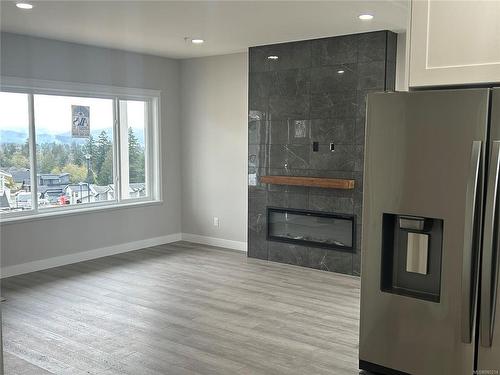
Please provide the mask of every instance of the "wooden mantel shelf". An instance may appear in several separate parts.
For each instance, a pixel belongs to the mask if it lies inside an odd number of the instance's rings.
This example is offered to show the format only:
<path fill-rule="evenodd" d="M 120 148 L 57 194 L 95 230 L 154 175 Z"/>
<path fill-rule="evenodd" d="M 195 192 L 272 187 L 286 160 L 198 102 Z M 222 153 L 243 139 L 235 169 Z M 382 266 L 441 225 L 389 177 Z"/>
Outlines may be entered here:
<path fill-rule="evenodd" d="M 268 184 L 287 185 L 302 186 L 315 187 L 335 189 L 354 189 L 354 180 L 348 179 L 321 178 L 315 177 L 286 176 L 285 176 L 260 176 L 260 182 Z"/>

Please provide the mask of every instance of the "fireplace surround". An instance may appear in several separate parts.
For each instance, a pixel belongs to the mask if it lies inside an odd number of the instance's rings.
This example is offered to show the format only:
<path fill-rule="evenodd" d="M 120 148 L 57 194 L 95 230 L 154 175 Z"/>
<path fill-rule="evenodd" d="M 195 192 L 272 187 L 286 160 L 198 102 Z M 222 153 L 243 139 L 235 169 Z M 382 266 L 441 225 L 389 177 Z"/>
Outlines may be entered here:
<path fill-rule="evenodd" d="M 254 47 L 249 49 L 248 136 L 248 257 L 359 276 L 361 263 L 361 236 L 366 100 L 367 93 L 395 89 L 396 33 L 381 31 Z M 305 210 L 354 216 L 352 249 L 319 246 L 314 242 L 291 241 L 283 236 L 268 236 L 268 207 Z M 275 55 L 279 59 L 268 59 Z M 294 237 L 307 235 L 303 233 Z"/>

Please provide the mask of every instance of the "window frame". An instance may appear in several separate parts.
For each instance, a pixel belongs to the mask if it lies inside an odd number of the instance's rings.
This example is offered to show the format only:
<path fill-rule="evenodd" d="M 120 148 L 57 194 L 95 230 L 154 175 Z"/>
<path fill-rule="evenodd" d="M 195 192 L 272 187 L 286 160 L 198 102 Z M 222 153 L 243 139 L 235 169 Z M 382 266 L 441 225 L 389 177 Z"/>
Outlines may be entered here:
<path fill-rule="evenodd" d="M 88 212 L 156 204 L 162 204 L 162 200 L 161 135 L 160 118 L 161 90 L 156 90 L 69 82 L 29 79 L 14 77 L 0 76 L 0 91 L 27 94 L 28 98 L 29 124 L 29 137 L 31 192 L 32 208 L 24 211 L 4 212 L 0 213 L 0 224 L 4 223 Z M 114 200 L 88 203 L 52 209 L 38 208 L 37 163 L 36 156 L 36 135 L 34 109 L 34 95 L 74 96 L 101 99 L 111 99 L 113 103 L 113 180 L 115 191 Z M 139 198 L 122 198 L 121 192 L 120 169 L 120 121 L 119 104 L 120 100 L 133 100 L 146 102 L 148 120 L 145 129 L 145 174 L 146 196 Z"/>

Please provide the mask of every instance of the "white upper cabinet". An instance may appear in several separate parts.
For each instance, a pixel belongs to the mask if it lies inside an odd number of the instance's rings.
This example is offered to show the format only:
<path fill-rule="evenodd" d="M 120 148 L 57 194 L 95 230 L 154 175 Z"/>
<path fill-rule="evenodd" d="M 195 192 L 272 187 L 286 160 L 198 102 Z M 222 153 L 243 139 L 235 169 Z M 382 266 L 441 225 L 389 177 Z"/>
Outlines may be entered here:
<path fill-rule="evenodd" d="M 409 67 L 409 87 L 415 87 L 447 85 L 500 83 L 500 0 L 478 1 L 470 0 L 462 1 L 424 0 L 412 0 Z"/>

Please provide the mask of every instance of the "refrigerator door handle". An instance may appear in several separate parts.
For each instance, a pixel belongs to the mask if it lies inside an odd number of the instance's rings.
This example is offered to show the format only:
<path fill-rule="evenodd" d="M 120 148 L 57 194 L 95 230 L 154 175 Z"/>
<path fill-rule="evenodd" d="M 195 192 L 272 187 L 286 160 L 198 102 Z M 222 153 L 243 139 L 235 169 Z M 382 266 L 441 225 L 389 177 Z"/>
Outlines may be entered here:
<path fill-rule="evenodd" d="M 475 269 L 478 265 L 475 261 L 477 254 L 476 235 L 476 216 L 479 212 L 476 212 L 478 181 L 480 165 L 482 141 L 473 141 L 471 153 L 469 173 L 467 187 L 465 213 L 464 239 L 462 279 L 461 292 L 461 322 L 462 342 L 471 344 L 472 328 L 474 317 L 474 310 L 471 304 L 476 300 L 477 286 L 476 279 L 473 279 L 473 274 L 477 279 L 477 270 Z"/>
<path fill-rule="evenodd" d="M 493 141 L 488 179 L 487 185 L 483 243 L 482 262 L 481 293 L 481 301 L 480 312 L 481 318 L 480 325 L 481 345 L 484 347 L 491 347 L 492 341 L 494 314 L 494 307 L 496 303 L 496 294 L 497 262 L 493 263 L 494 258 L 495 236 L 495 229 L 497 226 L 495 222 L 497 208 L 496 207 L 498 192 L 498 182 L 500 163 L 500 141 Z"/>

